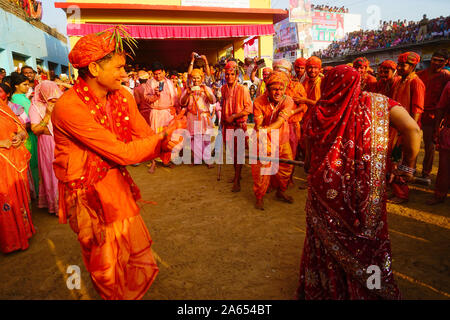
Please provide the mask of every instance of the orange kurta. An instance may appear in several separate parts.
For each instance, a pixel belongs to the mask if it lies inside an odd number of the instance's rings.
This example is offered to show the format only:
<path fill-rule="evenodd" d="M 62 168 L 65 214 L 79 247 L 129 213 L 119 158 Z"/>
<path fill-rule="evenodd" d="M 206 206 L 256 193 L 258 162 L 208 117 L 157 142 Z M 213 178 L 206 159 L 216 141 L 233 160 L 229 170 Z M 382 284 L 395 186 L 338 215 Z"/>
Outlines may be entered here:
<path fill-rule="evenodd" d="M 429 125 L 434 127 L 437 105 L 444 89 L 448 81 L 450 81 L 450 73 L 446 70 L 442 70 L 439 72 L 431 74 L 429 69 L 425 69 L 417 72 L 417 76 L 421 79 L 424 84 L 426 89 L 425 93 L 424 104 L 424 112 L 421 119 L 423 125 Z"/>
<path fill-rule="evenodd" d="M 393 97 L 393 90 L 399 80 L 400 82 L 401 77 L 397 76 L 386 81 L 382 80 L 378 80 L 376 83 L 374 93 L 378 93 L 386 96 L 392 99 Z"/>
<path fill-rule="evenodd" d="M 292 152 L 294 159 L 296 158 L 297 154 L 298 145 L 301 137 L 301 129 L 300 124 L 308 108 L 306 104 L 295 104 L 294 109 L 301 109 L 300 111 L 292 115 L 288 120 L 290 132 L 290 137 L 289 139 Z M 286 91 L 286 95 L 291 97 L 295 102 L 295 99 L 301 97 L 305 98 L 307 95 L 304 86 L 300 82 L 295 80 L 291 80 L 288 85 Z"/>
<path fill-rule="evenodd" d="M 29 246 L 28 240 L 35 232 L 31 218 L 31 214 L 29 206 L 29 187 L 27 175 L 28 162 L 31 156 L 23 143 L 18 147 L 0 148 L 0 165 L 2 169 L 0 189 L 0 252 L 7 253 L 18 250 L 26 250 Z M 0 101 L 0 140 L 11 140 L 16 133 L 25 130 L 22 125 L 19 119 L 11 110 L 8 106 Z"/>
<path fill-rule="evenodd" d="M 401 104 L 413 118 L 415 114 L 422 114 L 424 109 L 425 86 L 422 81 L 414 71 L 404 79 L 398 81 L 394 88 L 393 99 Z M 409 199 L 409 188 L 407 184 L 399 184 L 394 182 L 392 185 L 392 190 L 396 197 L 403 199 Z M 397 145 L 401 145 L 401 141 L 400 137 L 395 141 L 397 135 L 394 128 L 390 128 L 390 136 L 389 149 L 392 150 Z"/>
<path fill-rule="evenodd" d="M 248 88 L 236 82 L 231 89 L 227 84 L 226 84 L 221 87 L 222 101 L 222 120 L 231 115 L 240 113 L 244 111 L 249 114 L 253 112 L 252 106 L 252 102 L 250 94 Z M 248 116 L 245 116 L 235 120 L 236 124 L 231 125 L 224 122 L 224 126 L 234 128 L 241 127 L 240 125 L 246 123 Z"/>
<path fill-rule="evenodd" d="M 376 91 L 377 79 L 373 76 L 369 74 L 367 74 L 365 78 L 361 81 L 361 90 L 370 92 L 374 92 Z"/>
<path fill-rule="evenodd" d="M 158 268 L 150 250 L 152 240 L 139 213 L 139 209 L 127 182 L 119 169 L 122 166 L 149 160 L 160 155 L 160 140 L 153 132 L 139 112 L 132 95 L 122 88 L 120 92 L 128 102 L 128 115 L 125 119 L 132 136 L 132 141 L 127 143 L 120 141 L 115 133 L 105 128 L 96 121 L 86 105 L 79 97 L 74 89 L 70 89 L 58 100 L 52 115 L 56 147 L 54 167 L 60 190 L 60 222 L 65 223 L 68 217 L 72 229 L 77 233 L 87 270 L 91 273 L 91 278 L 96 289 L 104 299 L 141 299 L 157 275 Z M 93 185 L 101 207 L 101 212 L 95 211 L 81 188 L 70 193 L 67 184 L 78 179 L 83 180 L 87 166 L 87 162 L 90 152 L 94 152 L 111 165 L 110 170 L 98 170 L 102 178 Z M 111 117 L 105 117 L 110 123 L 110 128 L 116 126 Z"/>
<path fill-rule="evenodd" d="M 394 88 L 393 96 L 393 100 L 398 102 L 407 110 L 410 115 L 418 114 L 422 114 L 424 109 L 425 90 L 425 86 L 421 79 L 413 72 L 408 76 L 404 79 L 399 80 L 396 84 Z"/>
<path fill-rule="evenodd" d="M 256 98 L 254 102 L 254 117 L 256 126 L 268 126 L 281 118 L 285 120 L 283 124 L 279 129 L 279 142 L 271 141 L 271 146 L 278 148 L 278 158 L 293 160 L 293 155 L 289 143 L 289 128 L 288 121 L 295 104 L 291 97 L 287 96 L 283 102 L 277 107 L 273 107 L 268 98 L 267 93 Z M 254 180 L 254 184 L 253 188 L 256 198 L 261 199 L 266 192 L 270 184 L 275 188 L 283 192 L 286 191 L 292 170 L 294 166 L 284 163 L 278 163 L 278 169 L 274 175 L 262 175 L 261 170 L 277 164 L 271 163 L 263 164 L 258 160 L 257 164 L 252 164 L 252 175 Z M 266 152 L 270 157 L 275 155 L 272 149 L 272 152 Z M 271 138 L 270 133 L 268 133 L 268 138 Z"/>

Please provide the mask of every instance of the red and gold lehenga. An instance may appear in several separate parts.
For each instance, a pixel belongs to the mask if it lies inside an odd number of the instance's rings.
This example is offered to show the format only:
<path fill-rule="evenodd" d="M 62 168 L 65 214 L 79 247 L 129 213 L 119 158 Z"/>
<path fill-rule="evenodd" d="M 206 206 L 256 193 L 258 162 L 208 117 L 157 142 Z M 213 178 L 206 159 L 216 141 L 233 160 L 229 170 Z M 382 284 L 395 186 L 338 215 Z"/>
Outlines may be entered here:
<path fill-rule="evenodd" d="M 311 166 L 308 178 L 309 185 L 306 212 L 307 229 L 300 269 L 300 281 L 297 293 L 299 299 L 351 299 L 355 300 L 376 299 L 400 299 L 400 293 L 394 280 L 391 265 L 391 249 L 387 226 L 385 189 L 386 179 L 386 164 L 389 128 L 389 111 L 396 103 L 382 95 L 361 91 L 359 73 L 348 66 L 338 66 L 327 73 L 322 84 L 322 98 L 314 108 L 307 131 L 308 140 L 311 147 Z M 369 289 L 367 285 L 368 279 L 372 274 L 366 270 L 373 265 L 380 269 L 380 289 Z"/>

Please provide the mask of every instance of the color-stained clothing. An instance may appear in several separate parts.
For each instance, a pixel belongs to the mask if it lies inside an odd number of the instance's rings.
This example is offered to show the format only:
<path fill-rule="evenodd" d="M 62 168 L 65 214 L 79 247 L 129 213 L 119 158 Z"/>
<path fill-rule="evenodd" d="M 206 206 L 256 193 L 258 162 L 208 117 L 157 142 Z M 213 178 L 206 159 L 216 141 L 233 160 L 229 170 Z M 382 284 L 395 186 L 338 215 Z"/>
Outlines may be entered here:
<path fill-rule="evenodd" d="M 41 133 L 38 137 L 38 164 L 40 176 L 39 187 L 39 193 L 38 208 L 47 208 L 50 213 L 58 214 L 58 182 L 53 169 L 53 165 L 55 144 L 53 134 L 53 126 L 50 119 L 46 127 L 49 131 L 50 134 Z M 62 91 L 58 87 L 56 83 L 48 80 L 44 80 L 36 87 L 35 92 L 36 92 L 29 110 L 30 120 L 32 125 L 39 125 L 45 116 L 47 111 L 48 100 L 57 99 L 62 95 Z"/>
<path fill-rule="evenodd" d="M 151 252 L 152 241 L 139 212 L 136 202 L 140 197 L 139 191 L 124 166 L 153 159 L 160 154 L 160 141 L 139 113 L 132 95 L 123 88 L 107 96 L 108 102 L 106 106 L 101 104 L 83 80 L 79 79 L 77 84 L 59 99 L 52 114 L 56 147 L 54 169 L 59 182 L 60 198 L 59 214 L 61 223 L 69 222 L 72 229 L 77 234 L 82 250 L 84 262 L 96 289 L 104 299 L 140 299 L 148 289 L 158 273 L 158 268 Z"/>
<path fill-rule="evenodd" d="M 442 199 L 446 198 L 448 193 L 450 189 L 450 83 L 449 81 L 444 89 L 440 99 L 437 105 L 437 108 L 444 111 L 443 119 L 439 134 L 439 167 L 438 172 L 436 177 L 435 196 L 437 198 Z"/>
<path fill-rule="evenodd" d="M 212 90 L 208 87 L 205 87 L 209 94 L 209 95 L 213 97 L 213 101 L 211 103 L 208 98 L 204 92 L 194 91 L 189 97 L 186 104 L 187 110 L 187 128 L 192 137 L 195 134 L 204 134 L 209 129 L 213 129 L 214 125 L 211 118 L 210 109 L 210 104 L 215 104 L 216 100 Z M 180 101 L 184 99 L 187 94 L 187 90 L 184 90 L 181 96 Z M 195 122 L 198 122 L 198 126 L 199 132 L 195 132 L 194 129 Z"/>
<path fill-rule="evenodd" d="M 0 148 L 0 164 L 2 172 L 2 177 L 0 187 L 0 252 L 7 253 L 18 250 L 24 250 L 28 248 L 29 244 L 28 240 L 35 232 L 31 217 L 31 213 L 29 205 L 30 198 L 29 193 L 29 185 L 27 175 L 28 162 L 29 162 L 31 155 L 23 143 L 18 147 Z M 25 130 L 20 120 L 10 109 L 6 104 L 0 101 L 0 140 L 11 139 L 17 132 Z"/>
<path fill-rule="evenodd" d="M 298 145 L 300 141 L 301 137 L 301 128 L 300 124 L 308 108 L 306 104 L 295 104 L 294 109 L 301 109 L 301 111 L 292 115 L 288 120 L 289 126 L 290 135 L 289 140 L 292 152 L 294 159 L 296 158 L 297 154 Z M 286 95 L 291 97 L 295 101 L 296 98 L 301 97 L 306 98 L 306 92 L 304 87 L 299 81 L 291 80 L 288 85 L 286 91 Z"/>
<path fill-rule="evenodd" d="M 404 79 L 400 79 L 396 84 L 394 88 L 393 99 L 401 104 L 408 112 L 412 116 L 415 114 L 422 114 L 424 110 L 425 88 L 424 84 L 417 75 L 417 74 L 413 72 Z"/>
<path fill-rule="evenodd" d="M 366 76 L 362 81 L 361 85 L 361 89 L 362 91 L 375 92 L 377 83 L 377 79 L 373 76 L 369 74 L 366 74 Z"/>
<path fill-rule="evenodd" d="M 450 72 L 443 70 L 439 72 L 434 74 L 430 74 L 429 69 L 427 69 L 417 72 L 417 74 L 424 84 L 426 89 L 425 93 L 424 108 L 424 112 L 421 118 L 422 125 L 430 125 L 434 126 L 434 120 L 436 116 L 435 112 L 440 98 L 445 86 L 450 79 Z"/>
<path fill-rule="evenodd" d="M 39 181 L 38 148 L 38 143 L 36 135 L 30 129 L 27 130 L 28 138 L 25 144 L 26 147 L 31 154 L 31 157 L 29 165 L 29 171 L 28 175 L 30 184 L 30 192 L 32 196 L 38 198 L 39 194 Z M 14 103 L 23 106 L 26 114 L 29 119 L 29 112 L 31 101 L 27 98 L 25 94 L 13 94 L 11 100 Z"/>
<path fill-rule="evenodd" d="M 212 121 L 210 111 L 210 103 L 215 104 L 216 100 L 211 88 L 205 87 L 209 95 L 213 97 L 213 101 L 210 102 L 205 92 L 195 91 L 188 97 L 186 105 L 187 109 L 187 128 L 191 136 L 191 149 L 194 153 L 194 163 L 198 164 L 202 163 L 202 160 L 209 161 L 211 156 L 210 155 L 212 150 L 208 149 L 211 143 L 210 138 L 214 128 L 214 124 Z M 181 101 L 187 96 L 187 90 L 184 90 L 179 101 Z M 204 152 L 205 150 L 209 150 L 209 152 Z"/>
<path fill-rule="evenodd" d="M 162 92 L 161 90 L 159 99 L 154 102 L 151 102 L 147 99 L 151 96 L 155 94 L 156 90 L 159 90 L 159 82 L 154 79 L 151 79 L 144 84 L 144 96 L 151 107 L 150 120 L 150 125 L 153 131 L 157 133 L 161 132 L 170 122 L 174 117 L 176 108 L 178 104 L 178 99 L 177 92 L 171 81 L 167 79 L 163 79 L 164 87 Z"/>
<path fill-rule="evenodd" d="M 415 72 L 413 72 L 404 79 L 398 81 L 394 88 L 393 100 L 399 102 L 408 112 L 413 118 L 415 114 L 423 114 L 424 109 L 425 89 L 425 85 Z M 405 183 L 392 182 L 392 191 L 397 198 L 404 199 L 409 199 L 409 186 Z M 394 128 L 391 128 L 390 138 L 392 145 L 392 149 L 397 146 L 401 148 L 401 137 L 397 137 L 397 143 L 392 142 L 396 139 L 397 135 Z M 419 126 L 420 124 L 420 118 L 419 120 Z"/>
<path fill-rule="evenodd" d="M 225 119 L 229 116 L 233 114 L 237 114 L 245 111 L 245 112 L 249 114 L 253 112 L 252 102 L 248 88 L 236 82 L 230 89 L 227 83 L 221 87 L 222 100 L 221 104 L 222 112 L 221 120 L 222 119 L 223 132 L 226 132 L 227 129 L 242 129 L 246 131 L 247 126 L 246 123 L 248 118 L 248 114 L 236 120 L 231 124 L 225 122 Z M 228 136 L 224 133 L 224 140 Z"/>
<path fill-rule="evenodd" d="M 265 127 L 277 122 L 280 118 L 284 120 L 283 124 L 278 130 L 278 141 L 274 141 L 275 137 L 268 131 L 267 136 L 268 142 L 266 143 L 267 147 L 266 154 L 269 156 L 293 160 L 293 156 L 289 141 L 289 126 L 288 121 L 294 108 L 295 104 L 291 97 L 287 96 L 276 107 L 270 102 L 267 93 L 256 98 L 254 102 L 254 108 L 255 124 L 259 127 Z M 270 185 L 284 193 L 287 189 L 291 173 L 293 169 L 293 165 L 282 163 L 271 163 L 263 164 L 258 160 L 257 164 L 252 164 L 252 174 L 254 182 L 253 190 L 257 199 L 261 199 L 265 194 Z M 271 175 L 263 175 L 261 170 L 273 171 Z M 259 148 L 264 147 L 264 143 L 258 141 Z M 258 135 L 260 138 L 261 129 Z M 259 155 L 262 151 L 259 149 Z M 276 148 L 276 151 L 271 148 Z"/>
<path fill-rule="evenodd" d="M 393 78 L 386 81 L 381 79 L 376 82 L 375 88 L 372 92 L 378 93 L 386 96 L 392 99 L 393 97 L 394 89 L 397 83 L 397 82 L 401 80 L 401 77 L 397 76 L 398 77 L 393 77 Z"/>
<path fill-rule="evenodd" d="M 144 93 L 145 89 L 144 84 L 137 86 L 133 91 L 134 97 L 139 111 L 149 125 L 150 125 L 150 117 L 151 107 L 150 103 L 147 102 L 144 96 Z"/>
<path fill-rule="evenodd" d="M 300 281 L 297 293 L 299 299 L 316 300 L 341 300 L 400 299 L 400 294 L 392 273 L 391 249 L 387 225 L 386 199 L 385 194 L 387 146 L 389 127 L 389 110 L 397 103 L 381 95 L 361 91 L 359 73 L 350 66 L 338 66 L 328 72 L 322 83 L 322 97 L 313 109 L 306 133 L 309 141 L 311 157 L 308 179 L 308 195 L 306 207 L 306 233 L 300 267 Z M 368 275 L 365 271 L 371 265 L 380 266 L 381 276 L 380 289 L 370 290 L 367 286 Z"/>

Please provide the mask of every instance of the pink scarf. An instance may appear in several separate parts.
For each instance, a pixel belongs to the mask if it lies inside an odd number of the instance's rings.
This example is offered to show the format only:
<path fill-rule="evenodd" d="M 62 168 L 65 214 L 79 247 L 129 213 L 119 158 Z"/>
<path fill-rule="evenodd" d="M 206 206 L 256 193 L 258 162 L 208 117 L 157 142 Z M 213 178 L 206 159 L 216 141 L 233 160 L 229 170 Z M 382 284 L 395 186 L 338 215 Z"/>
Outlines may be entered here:
<path fill-rule="evenodd" d="M 42 120 L 45 116 L 48 104 L 51 99 L 59 99 L 63 93 L 55 82 L 49 80 L 45 80 L 38 84 L 35 89 L 35 93 L 31 104 L 31 108 L 35 107 Z M 53 137 L 53 127 L 50 119 L 47 128 Z"/>

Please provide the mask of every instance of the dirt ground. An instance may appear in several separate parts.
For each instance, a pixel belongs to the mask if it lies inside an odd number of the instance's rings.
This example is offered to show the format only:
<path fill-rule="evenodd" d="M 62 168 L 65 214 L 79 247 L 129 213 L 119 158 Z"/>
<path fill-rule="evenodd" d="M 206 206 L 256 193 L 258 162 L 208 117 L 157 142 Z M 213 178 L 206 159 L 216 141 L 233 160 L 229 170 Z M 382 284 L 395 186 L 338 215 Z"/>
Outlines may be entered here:
<path fill-rule="evenodd" d="M 264 212 L 253 209 L 254 200 L 250 167 L 246 165 L 243 170 L 242 191 L 237 194 L 231 193 L 231 184 L 226 181 L 233 175 L 233 167 L 229 164 L 222 169 L 222 181 L 216 181 L 217 170 L 199 166 L 184 165 L 169 169 L 158 167 L 155 175 L 148 174 L 146 166 L 128 167 L 141 191 L 144 200 L 155 201 L 154 205 L 145 204 L 141 212 L 154 242 L 152 248 L 157 258 L 160 272 L 144 299 L 160 300 L 165 299 L 294 299 L 298 281 L 299 267 L 305 233 L 305 210 L 306 191 L 296 187 L 306 180 L 302 168 L 296 168 L 296 186 L 287 192 L 295 198 L 295 204 L 287 204 L 277 201 L 274 193 L 266 195 Z M 450 299 L 449 257 L 450 253 L 450 201 L 430 208 L 424 203 L 432 194 L 431 188 L 422 186 L 412 186 L 410 202 L 405 205 L 388 205 L 390 234 L 392 242 L 393 268 L 404 299 Z M 101 299 L 93 287 L 82 260 L 79 245 L 74 234 L 67 225 L 59 225 L 57 218 L 33 206 L 33 217 L 37 232 L 30 241 L 30 247 L 25 251 L 0 256 L 0 299 Z M 66 285 L 68 265 L 80 266 L 82 279 L 80 290 L 69 290 Z M 433 185 L 438 163 L 436 156 L 433 174 Z"/>

